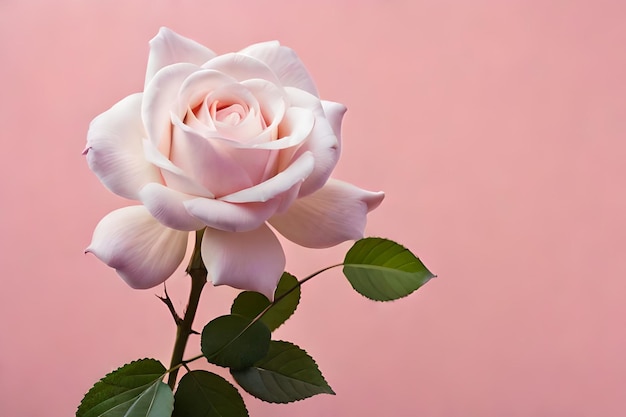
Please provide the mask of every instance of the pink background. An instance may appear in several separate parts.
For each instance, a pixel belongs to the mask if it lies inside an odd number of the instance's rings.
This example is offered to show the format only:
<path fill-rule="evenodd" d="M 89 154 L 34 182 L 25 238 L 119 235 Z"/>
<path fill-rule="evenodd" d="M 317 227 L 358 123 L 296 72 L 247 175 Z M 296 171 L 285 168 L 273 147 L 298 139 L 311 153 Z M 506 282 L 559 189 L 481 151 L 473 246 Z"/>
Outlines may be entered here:
<path fill-rule="evenodd" d="M 349 109 L 344 126 L 344 152 L 335 176 L 371 189 L 386 190 L 386 202 L 370 216 L 367 234 L 387 236 L 412 248 L 439 277 L 411 297 L 394 303 L 376 304 L 354 294 L 337 269 L 306 284 L 299 312 L 275 335 L 304 347 L 317 361 L 338 396 L 321 396 L 286 406 L 269 405 L 245 396 L 252 416 L 618 416 L 625 407 L 626 223 L 625 175 L 626 93 L 626 10 L 620 1 L 272 1 L 171 1 L 0 0 L 0 125 L 2 129 L 1 197 L 0 412 L 2 416 L 71 416 L 83 395 L 103 374 L 135 358 L 150 356 L 168 362 L 175 329 L 164 306 L 154 297 L 162 290 L 133 291 L 94 257 L 82 253 L 98 220 L 109 211 L 131 203 L 105 191 L 80 155 L 89 121 L 123 96 L 142 89 L 148 42 L 163 24 L 224 54 L 261 40 L 278 39 L 298 52 L 314 76 L 323 97 L 345 103 Z M 347 245 L 319 252 L 286 246 L 289 270 L 300 276 L 341 260 Z M 210 287 L 204 295 L 200 321 L 226 313 L 234 290 Z M 187 280 L 180 271 L 169 283 L 177 308 L 183 309 Z"/>

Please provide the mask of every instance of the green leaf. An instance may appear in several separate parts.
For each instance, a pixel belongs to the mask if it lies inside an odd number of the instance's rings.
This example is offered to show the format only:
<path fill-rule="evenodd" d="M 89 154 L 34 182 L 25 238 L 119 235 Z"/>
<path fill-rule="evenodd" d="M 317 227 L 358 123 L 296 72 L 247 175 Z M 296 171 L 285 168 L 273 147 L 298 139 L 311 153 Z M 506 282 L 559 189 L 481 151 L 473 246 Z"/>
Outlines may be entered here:
<path fill-rule="evenodd" d="M 224 315 L 213 320 L 204 327 L 201 338 L 201 348 L 202 352 L 209 362 L 220 366 L 238 369 L 250 366 L 258 360 L 264 357 L 268 352 L 271 333 L 267 327 L 259 321 L 252 323 L 250 319 L 236 315 Z"/>
<path fill-rule="evenodd" d="M 76 417 L 170 417 L 173 409 L 174 397 L 172 392 L 168 385 L 161 381 L 167 371 L 160 362 L 154 359 L 142 359 L 123 366 L 107 375 L 95 384 L 84 397 L 76 413 Z"/>
<path fill-rule="evenodd" d="M 416 256 L 403 246 L 390 240 L 381 238 L 365 238 L 356 242 L 347 253 L 344 262 L 343 272 L 355 290 L 366 297 L 378 301 L 385 301 L 398 299 L 408 295 L 435 277 Z"/>
<path fill-rule="evenodd" d="M 278 284 L 274 297 L 276 302 L 260 319 L 272 332 L 286 321 L 295 311 L 299 303 L 300 297 L 300 289 L 297 278 L 286 272 L 284 272 Z M 270 301 L 263 295 L 259 293 L 251 291 L 244 291 L 235 299 L 231 308 L 231 313 L 240 315 L 248 318 L 252 320 L 256 317 L 266 308 L 270 305 Z M 296 288 L 287 294 L 294 287 Z"/>
<path fill-rule="evenodd" d="M 303 350 L 291 343 L 282 341 L 272 341 L 267 356 L 258 362 L 252 367 L 240 370 L 231 370 L 231 373 L 238 384 L 246 391 L 257 398 L 267 402 L 276 403 L 286 403 L 301 400 L 321 393 L 335 394 L 322 375 L 313 359 Z"/>
<path fill-rule="evenodd" d="M 236 388 L 223 378 L 215 374 L 206 371 L 196 370 L 185 374 L 179 383 L 175 396 L 175 401 L 173 417 L 248 417 L 248 413 L 243 400 Z"/>

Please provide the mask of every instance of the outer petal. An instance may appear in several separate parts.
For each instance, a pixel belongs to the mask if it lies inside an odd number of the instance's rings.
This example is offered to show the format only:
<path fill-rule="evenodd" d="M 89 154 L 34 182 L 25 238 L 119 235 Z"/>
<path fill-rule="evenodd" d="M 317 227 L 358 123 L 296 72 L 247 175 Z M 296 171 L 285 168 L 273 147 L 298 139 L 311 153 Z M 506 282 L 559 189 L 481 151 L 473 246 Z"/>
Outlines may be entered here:
<path fill-rule="evenodd" d="M 271 41 L 252 45 L 240 51 L 240 53 L 259 59 L 268 65 L 276 74 L 280 80 L 283 86 L 295 87 L 306 91 L 316 96 L 319 96 L 317 89 L 313 80 L 300 59 L 292 49 L 280 45 L 278 41 Z"/>
<path fill-rule="evenodd" d="M 213 199 L 205 198 L 199 198 L 192 200 L 188 200 L 183 203 L 188 212 L 208 226 L 217 229 L 230 232 L 244 232 L 254 230 L 260 226 L 276 212 L 281 203 L 281 199 L 277 198 L 263 203 L 231 203 Z"/>
<path fill-rule="evenodd" d="M 265 295 L 268 299 L 273 300 L 274 292 L 285 267 L 285 256 L 279 241 L 267 225 L 263 225 L 255 230 L 244 233 L 231 233 L 208 228 L 204 234 L 201 249 L 202 258 L 207 268 L 209 277 L 214 285 L 227 285 L 244 290 L 256 291 Z"/>
<path fill-rule="evenodd" d="M 299 149 L 298 153 L 308 151 L 314 154 L 316 162 L 314 171 L 307 179 L 303 185 L 299 195 L 301 197 L 308 195 L 323 186 L 329 178 L 333 171 L 338 161 L 341 151 L 341 124 L 347 108 L 342 104 L 334 102 L 322 101 L 321 103 L 324 110 L 325 117 L 316 114 L 316 128 L 311 134 L 311 138 Z"/>
<path fill-rule="evenodd" d="M 204 223 L 195 217 L 191 216 L 185 208 L 183 203 L 185 201 L 197 198 L 198 197 L 173 190 L 160 184 L 152 183 L 147 185 L 140 191 L 139 196 L 140 200 L 149 212 L 160 222 L 164 225 L 173 229 L 184 231 L 191 231 L 201 229 L 205 227 Z"/>
<path fill-rule="evenodd" d="M 150 42 L 150 50 L 145 81 L 145 86 L 147 86 L 157 72 L 164 67 L 176 63 L 191 63 L 199 66 L 216 56 L 214 52 L 200 44 L 192 40 L 179 35 L 168 28 L 162 27 L 154 38 Z"/>
<path fill-rule="evenodd" d="M 321 102 L 324 112 L 329 123 L 333 131 L 339 142 L 339 145 L 341 145 L 341 127 L 344 116 L 347 110 L 347 107 L 341 103 L 323 100 Z"/>
<path fill-rule="evenodd" d="M 148 182 L 161 182 L 159 170 L 145 159 L 143 153 L 142 138 L 145 134 L 141 119 L 141 113 L 142 93 L 137 93 L 123 99 L 108 110 L 97 117 L 91 122 L 87 136 L 87 143 L 85 151 L 87 161 L 90 168 L 107 188 L 118 195 L 131 199 L 137 199 L 137 192 Z"/>
<path fill-rule="evenodd" d="M 320 248 L 331 247 L 347 240 L 354 240 L 362 238 L 366 222 L 367 213 L 377 207 L 382 201 L 385 193 L 379 192 L 370 192 L 341 181 L 330 179 L 323 188 L 309 196 L 296 200 L 286 213 L 273 216 L 269 222 L 284 236 L 290 240 L 302 246 L 314 248 Z"/>
<path fill-rule="evenodd" d="M 86 251 L 92 253 L 109 266 L 116 269 L 125 282 L 133 288 L 140 289 L 145 289 L 153 287 L 163 282 L 171 276 L 184 258 L 187 242 L 188 233 L 171 229 L 162 225 L 142 206 L 130 206 L 113 211 L 103 218 L 96 227 L 92 241 Z"/>
<path fill-rule="evenodd" d="M 286 89 L 293 101 L 293 105 L 309 109 L 313 112 L 315 120 L 314 127 L 306 141 L 301 145 L 293 155 L 286 153 L 281 156 L 280 165 L 281 169 L 303 153 L 310 152 L 315 156 L 315 166 L 313 171 L 303 184 L 299 196 L 303 197 L 320 189 L 326 182 L 337 164 L 340 154 L 340 144 L 339 137 L 335 131 L 340 131 L 341 120 L 346 109 L 343 105 L 335 102 L 333 106 L 327 103 L 323 106 L 317 98 L 303 91 L 292 88 Z M 324 113 L 327 107 L 330 113 L 330 118 Z"/>

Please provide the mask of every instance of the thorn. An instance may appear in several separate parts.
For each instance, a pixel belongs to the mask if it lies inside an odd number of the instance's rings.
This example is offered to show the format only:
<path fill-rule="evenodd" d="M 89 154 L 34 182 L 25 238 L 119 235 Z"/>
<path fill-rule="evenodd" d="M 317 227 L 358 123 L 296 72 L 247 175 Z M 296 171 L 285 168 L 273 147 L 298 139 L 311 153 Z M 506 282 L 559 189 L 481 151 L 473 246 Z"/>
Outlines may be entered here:
<path fill-rule="evenodd" d="M 177 326 L 182 322 L 182 320 L 176 311 L 170 298 L 167 292 L 166 286 L 164 282 L 164 289 L 165 297 L 160 296 L 156 295 L 163 303 L 165 303 L 173 318 Z"/>

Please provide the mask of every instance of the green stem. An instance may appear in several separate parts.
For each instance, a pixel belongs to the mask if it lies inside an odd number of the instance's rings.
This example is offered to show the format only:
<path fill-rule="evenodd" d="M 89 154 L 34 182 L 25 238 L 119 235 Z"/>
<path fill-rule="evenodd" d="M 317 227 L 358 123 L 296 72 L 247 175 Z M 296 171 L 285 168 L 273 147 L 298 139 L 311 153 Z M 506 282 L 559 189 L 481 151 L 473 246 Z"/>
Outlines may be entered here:
<path fill-rule="evenodd" d="M 183 319 L 177 323 L 177 327 L 176 338 L 172 354 L 170 365 L 171 371 L 168 378 L 168 384 L 173 391 L 176 383 L 179 368 L 184 364 L 183 357 L 187 342 L 189 337 L 192 332 L 192 327 L 203 288 L 207 281 L 207 270 L 203 263 L 200 250 L 204 229 L 196 231 L 196 237 L 194 250 L 186 271 L 191 276 L 191 289 L 187 306 Z"/>

